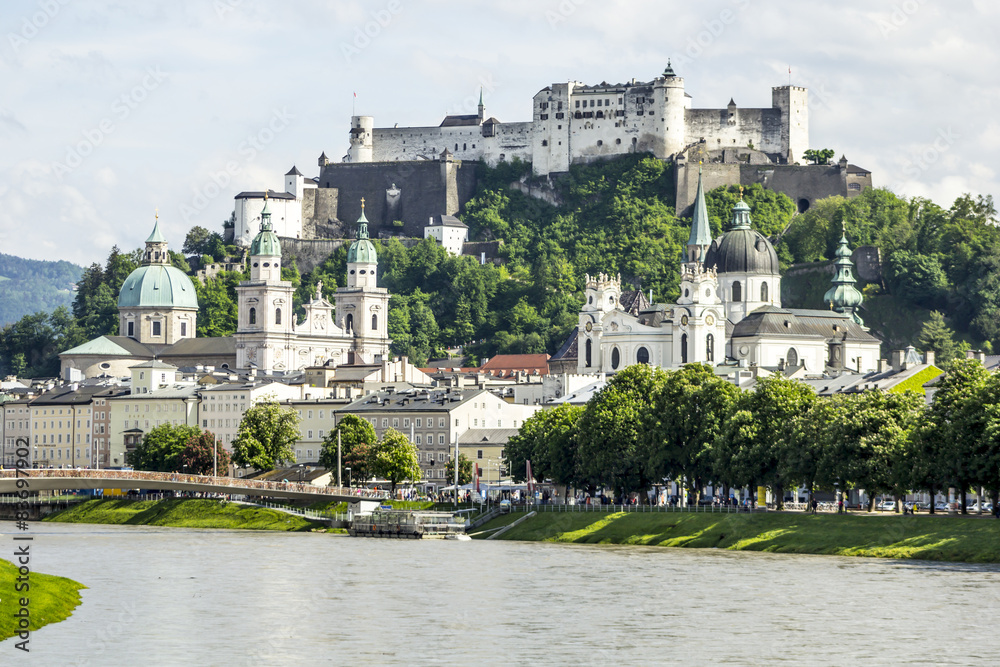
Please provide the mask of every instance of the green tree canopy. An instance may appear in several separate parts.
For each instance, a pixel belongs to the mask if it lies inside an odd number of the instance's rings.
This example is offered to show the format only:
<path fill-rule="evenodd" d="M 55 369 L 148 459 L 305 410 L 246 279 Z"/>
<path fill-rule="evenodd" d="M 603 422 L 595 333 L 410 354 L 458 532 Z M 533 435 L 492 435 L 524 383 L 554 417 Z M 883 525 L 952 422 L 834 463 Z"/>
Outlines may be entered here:
<path fill-rule="evenodd" d="M 459 467 L 458 484 L 463 485 L 471 483 L 473 479 L 473 469 L 471 460 L 468 459 L 464 453 L 459 453 Z M 446 464 L 446 479 L 453 484 L 455 479 L 454 459 L 450 457 Z"/>
<path fill-rule="evenodd" d="M 198 438 L 202 431 L 196 426 L 163 424 L 152 429 L 144 435 L 142 443 L 126 455 L 126 462 L 137 470 L 165 472 L 180 472 L 183 468 L 182 454 L 190 441 Z"/>
<path fill-rule="evenodd" d="M 264 471 L 273 470 L 278 466 L 295 461 L 294 443 L 301 437 L 298 427 L 300 420 L 297 412 L 290 408 L 284 408 L 272 397 L 258 402 L 246 411 L 239 425 L 237 435 L 232 445 L 233 451 L 232 460 L 235 465 Z"/>
<path fill-rule="evenodd" d="M 190 437 L 179 455 L 182 470 L 200 475 L 213 475 L 217 470 L 218 476 L 227 476 L 230 462 L 229 454 L 221 444 L 216 444 L 216 435 L 206 431 Z"/>
<path fill-rule="evenodd" d="M 366 420 L 352 414 L 346 414 L 338 421 L 336 427 L 325 435 L 319 458 L 319 464 L 332 471 L 337 470 L 337 446 L 338 430 L 340 434 L 342 465 L 351 468 L 352 479 L 367 480 L 373 476 L 373 455 L 378 441 L 374 427 Z"/>
<path fill-rule="evenodd" d="M 417 456 L 417 449 L 403 434 L 391 427 L 385 434 L 374 455 L 374 466 L 376 475 L 388 480 L 391 485 L 391 494 L 395 495 L 396 488 L 399 483 L 405 481 L 418 482 L 422 475 Z"/>

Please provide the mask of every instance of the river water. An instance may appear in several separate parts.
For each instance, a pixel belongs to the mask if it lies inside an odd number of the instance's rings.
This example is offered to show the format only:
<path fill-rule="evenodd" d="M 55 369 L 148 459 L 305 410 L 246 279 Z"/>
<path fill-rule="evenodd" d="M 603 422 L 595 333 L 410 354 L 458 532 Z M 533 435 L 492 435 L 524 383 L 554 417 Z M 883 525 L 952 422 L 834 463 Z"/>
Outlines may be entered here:
<path fill-rule="evenodd" d="M 866 559 L 634 547 L 555 545 L 537 543 L 367 540 L 327 535 L 33 523 L 32 569 L 62 575 L 84 583 L 83 602 L 69 620 L 33 632 L 28 657 L 14 649 L 13 640 L 0 643 L 0 664 L 66 665 L 519 664 L 659 664 L 678 661 L 718 664 L 895 665 L 996 664 L 1000 653 L 1000 568 Z M 10 524 L 0 522 L 4 556 L 13 551 Z"/>

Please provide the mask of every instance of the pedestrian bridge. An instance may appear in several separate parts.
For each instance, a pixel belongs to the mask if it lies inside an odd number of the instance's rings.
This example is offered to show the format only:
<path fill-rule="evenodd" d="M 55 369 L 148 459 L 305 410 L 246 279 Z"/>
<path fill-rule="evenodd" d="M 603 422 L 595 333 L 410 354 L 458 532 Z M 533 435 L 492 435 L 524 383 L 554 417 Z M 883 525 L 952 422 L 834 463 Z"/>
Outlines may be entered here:
<path fill-rule="evenodd" d="M 320 487 L 305 483 L 264 481 L 227 477 L 220 477 L 173 473 L 87 469 L 22 469 L 0 471 L 0 493 L 71 490 L 119 489 L 128 490 L 149 489 L 278 498 L 351 502 L 362 498 L 375 499 L 385 497 L 365 491 L 365 495 L 361 496 L 344 487 Z"/>

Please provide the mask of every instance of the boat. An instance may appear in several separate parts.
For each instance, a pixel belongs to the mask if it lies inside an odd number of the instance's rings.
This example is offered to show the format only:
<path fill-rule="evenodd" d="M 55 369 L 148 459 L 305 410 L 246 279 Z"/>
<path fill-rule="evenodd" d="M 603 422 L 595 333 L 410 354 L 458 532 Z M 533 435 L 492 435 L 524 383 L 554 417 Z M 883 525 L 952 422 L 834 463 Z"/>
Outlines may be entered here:
<path fill-rule="evenodd" d="M 379 508 L 368 514 L 364 514 L 355 516 L 348 531 L 349 535 L 356 537 L 372 537 L 406 539 L 459 539 L 465 535 L 466 527 L 464 518 L 459 515 L 448 512 L 409 510 Z"/>

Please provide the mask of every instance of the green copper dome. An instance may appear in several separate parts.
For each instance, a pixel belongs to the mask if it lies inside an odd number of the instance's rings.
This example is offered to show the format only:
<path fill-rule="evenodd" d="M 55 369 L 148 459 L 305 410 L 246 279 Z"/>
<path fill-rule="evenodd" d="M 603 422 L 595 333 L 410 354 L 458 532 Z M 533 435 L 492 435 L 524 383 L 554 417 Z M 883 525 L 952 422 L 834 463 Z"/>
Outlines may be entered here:
<path fill-rule="evenodd" d="M 265 204 L 261 214 L 261 230 L 254 238 L 251 244 L 250 251 L 250 256 L 264 256 L 281 257 L 281 249 L 278 237 L 274 232 L 270 220 L 271 215 L 269 209 L 269 204 L 265 195 Z"/>
<path fill-rule="evenodd" d="M 857 312 L 857 308 L 863 303 L 863 295 L 855 286 L 856 281 L 853 275 L 853 263 L 850 259 L 851 253 L 845 234 L 840 241 L 838 248 L 835 253 L 836 258 L 834 262 L 835 272 L 834 278 L 830 281 L 834 284 L 824 295 L 824 300 L 834 311 L 848 315 L 858 324 L 864 324 Z"/>
<path fill-rule="evenodd" d="M 190 278 L 180 270 L 170 265 L 152 264 L 139 267 L 132 272 L 122 285 L 118 301 L 119 308 L 149 307 L 154 308 L 199 308 L 194 286 Z"/>
<path fill-rule="evenodd" d="M 357 224 L 356 239 L 349 247 L 347 261 L 349 263 L 362 263 L 377 264 L 377 254 L 374 246 L 369 239 L 368 230 L 367 226 L 368 222 L 364 212 L 364 202 L 362 199 L 362 212 Z"/>

